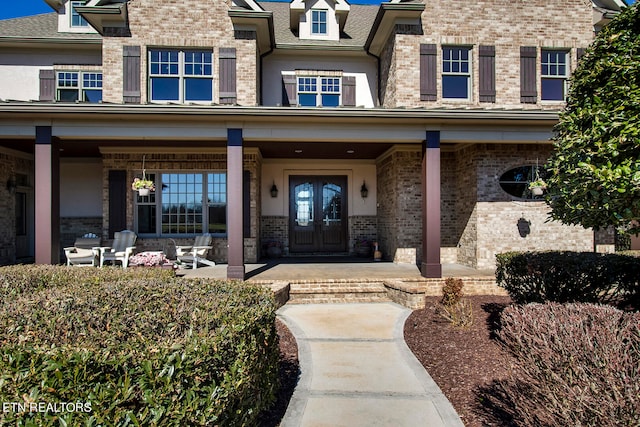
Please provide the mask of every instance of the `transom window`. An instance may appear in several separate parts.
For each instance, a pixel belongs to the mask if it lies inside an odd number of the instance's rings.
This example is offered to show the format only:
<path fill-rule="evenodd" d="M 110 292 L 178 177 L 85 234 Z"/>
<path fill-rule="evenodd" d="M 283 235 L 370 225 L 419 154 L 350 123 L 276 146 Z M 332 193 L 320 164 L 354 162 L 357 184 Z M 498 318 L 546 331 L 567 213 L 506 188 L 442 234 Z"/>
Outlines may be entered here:
<path fill-rule="evenodd" d="M 513 196 L 524 199 L 540 199 L 542 196 L 535 196 L 529 188 L 529 183 L 536 180 L 537 178 L 546 179 L 548 173 L 544 168 L 534 165 L 524 165 L 509 170 L 502 174 L 499 180 L 499 184 L 504 191 Z"/>
<path fill-rule="evenodd" d="M 150 97 L 151 101 L 200 102 L 211 102 L 213 98 L 213 56 L 211 51 L 193 50 L 154 50 L 149 51 L 149 77 Z"/>
<path fill-rule="evenodd" d="M 312 34 L 327 34 L 327 10 L 311 10 L 312 22 Z"/>
<path fill-rule="evenodd" d="M 189 235 L 206 233 L 217 234 L 227 234 L 227 219 L 226 172 L 194 172 L 192 173 L 146 173 L 147 178 L 153 180 L 156 184 L 156 191 L 151 193 L 147 196 L 141 196 L 136 193 L 136 226 L 138 234 L 159 235 Z"/>
<path fill-rule="evenodd" d="M 446 99 L 470 99 L 471 95 L 471 49 L 464 47 L 443 47 L 442 51 L 443 55 L 442 62 L 442 97 Z"/>
<path fill-rule="evenodd" d="M 336 107 L 340 105 L 341 85 L 341 77 L 298 77 L 298 103 L 302 106 L 315 106 Z"/>
<path fill-rule="evenodd" d="M 85 1 L 71 1 L 71 27 L 86 27 L 90 24 L 74 9 L 78 6 L 84 6 Z"/>
<path fill-rule="evenodd" d="M 567 56 L 567 52 L 561 51 L 543 50 L 541 64 L 542 69 L 541 76 L 541 99 L 551 101 L 564 101 L 566 96 L 566 90 L 568 75 Z"/>
<path fill-rule="evenodd" d="M 56 73 L 56 100 L 66 102 L 73 102 L 78 101 L 96 103 L 102 101 L 102 73 L 95 72 L 61 71 Z"/>

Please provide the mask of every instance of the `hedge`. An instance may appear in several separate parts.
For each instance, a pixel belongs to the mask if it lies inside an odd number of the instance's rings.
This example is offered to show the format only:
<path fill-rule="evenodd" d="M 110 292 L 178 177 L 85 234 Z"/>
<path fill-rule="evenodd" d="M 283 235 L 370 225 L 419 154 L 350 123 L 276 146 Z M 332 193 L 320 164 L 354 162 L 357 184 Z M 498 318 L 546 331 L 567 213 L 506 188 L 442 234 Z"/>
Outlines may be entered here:
<path fill-rule="evenodd" d="M 109 268 L 101 269 L 32 266 L 0 268 L 0 402 L 12 405 L 9 411 L 0 411 L 0 423 L 21 426 L 110 425 L 221 425 L 228 426 L 255 425 L 258 415 L 273 402 L 277 382 L 278 342 L 275 327 L 275 304 L 271 291 L 237 282 L 180 279 L 154 268 L 122 269 Z M 20 413 L 24 408 L 36 411 Z"/>
<path fill-rule="evenodd" d="M 550 252 L 509 252 L 496 255 L 496 280 L 498 285 L 506 289 L 513 300 L 517 303 L 545 302 L 550 301 L 563 303 L 570 302 L 603 303 L 629 308 L 640 308 L 640 261 L 637 257 L 614 254 L 603 254 L 588 252 Z"/>
<path fill-rule="evenodd" d="M 508 379 L 497 383 L 489 396 L 500 396 L 502 401 L 494 406 L 494 412 L 503 411 L 510 415 L 515 424 L 521 426 L 640 426 L 640 313 L 622 311 L 610 306 L 587 304 L 565 304 L 549 303 L 507 307 L 502 313 L 499 337 L 502 344 L 512 355 Z"/>

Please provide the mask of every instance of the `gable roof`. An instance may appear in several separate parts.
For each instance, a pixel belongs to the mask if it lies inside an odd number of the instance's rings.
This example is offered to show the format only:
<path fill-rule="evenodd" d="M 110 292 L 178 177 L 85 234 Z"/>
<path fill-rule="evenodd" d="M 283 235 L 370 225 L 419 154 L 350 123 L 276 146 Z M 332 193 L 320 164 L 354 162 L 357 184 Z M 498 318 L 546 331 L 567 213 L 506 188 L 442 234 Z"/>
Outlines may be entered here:
<path fill-rule="evenodd" d="M 4 43 L 10 42 L 55 43 L 61 43 L 100 44 L 102 38 L 99 34 L 83 33 L 62 33 L 58 32 L 58 16 L 55 12 L 5 20 L 0 20 L 0 41 Z"/>
<path fill-rule="evenodd" d="M 362 50 L 364 46 L 376 16 L 379 6 L 375 5 L 350 5 L 351 11 L 345 25 L 343 33 L 339 41 L 322 40 L 300 40 L 297 35 L 290 27 L 290 22 L 289 3 L 271 2 L 259 2 L 260 6 L 273 13 L 274 29 L 276 48 L 313 48 L 318 47 L 340 49 L 347 49 L 351 50 L 355 49 Z"/>

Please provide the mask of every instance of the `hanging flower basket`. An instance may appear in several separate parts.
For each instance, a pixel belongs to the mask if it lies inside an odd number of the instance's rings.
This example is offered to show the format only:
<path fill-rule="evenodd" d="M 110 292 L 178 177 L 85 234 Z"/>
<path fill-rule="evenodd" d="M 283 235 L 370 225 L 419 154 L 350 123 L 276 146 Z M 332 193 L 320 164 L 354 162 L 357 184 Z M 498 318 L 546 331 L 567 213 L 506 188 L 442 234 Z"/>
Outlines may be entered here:
<path fill-rule="evenodd" d="M 132 184 L 132 189 L 138 192 L 140 196 L 144 196 L 148 195 L 150 191 L 155 191 L 155 186 L 154 182 L 143 177 L 144 178 L 135 178 Z"/>
<path fill-rule="evenodd" d="M 544 192 L 546 190 L 547 186 L 546 182 L 539 178 L 536 179 L 536 180 L 529 183 L 529 188 L 534 196 L 541 196 Z"/>

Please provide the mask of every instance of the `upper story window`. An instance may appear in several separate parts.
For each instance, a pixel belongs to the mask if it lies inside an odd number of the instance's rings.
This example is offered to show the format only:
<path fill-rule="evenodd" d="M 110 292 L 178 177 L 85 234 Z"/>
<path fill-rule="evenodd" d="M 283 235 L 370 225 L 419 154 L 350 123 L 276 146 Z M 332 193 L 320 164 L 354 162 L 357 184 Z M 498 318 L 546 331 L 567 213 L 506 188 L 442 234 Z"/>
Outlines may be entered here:
<path fill-rule="evenodd" d="M 217 234 L 225 234 L 227 230 L 227 215 L 226 172 L 184 172 L 176 173 L 172 172 L 162 173 L 146 173 L 148 178 L 162 185 L 156 185 L 156 191 L 150 193 L 147 197 L 136 194 L 135 227 L 138 234 L 166 235 L 189 235 L 206 233 Z"/>
<path fill-rule="evenodd" d="M 76 10 L 76 6 L 85 6 L 85 1 L 71 1 L 71 27 L 88 27 L 88 23 Z"/>
<path fill-rule="evenodd" d="M 534 195 L 529 186 L 531 182 L 539 178 L 545 180 L 549 174 L 544 168 L 534 165 L 524 165 L 509 170 L 502 174 L 499 179 L 499 183 L 502 189 L 507 193 L 512 196 L 524 199 L 541 199 L 541 196 Z"/>
<path fill-rule="evenodd" d="M 211 102 L 213 98 L 213 55 L 211 51 L 203 50 L 163 50 L 155 49 L 149 51 L 149 92 L 151 101 L 200 102 Z"/>
<path fill-rule="evenodd" d="M 102 101 L 102 73 L 94 72 L 61 71 L 56 73 L 56 101 L 73 102 L 78 101 L 96 103 Z"/>
<path fill-rule="evenodd" d="M 443 55 L 442 60 L 442 97 L 445 99 L 471 99 L 471 49 L 466 47 L 443 47 L 442 51 Z"/>
<path fill-rule="evenodd" d="M 568 58 L 568 54 L 564 51 L 542 50 L 541 69 L 542 67 L 541 78 L 541 99 L 545 101 L 564 101 L 566 96 L 566 91 L 568 76 L 568 68 L 567 64 Z"/>
<path fill-rule="evenodd" d="M 298 102 L 300 106 L 315 106 L 336 107 L 340 105 L 341 87 L 341 78 L 337 77 L 298 77 Z"/>
<path fill-rule="evenodd" d="M 312 34 L 318 34 L 322 35 L 327 34 L 327 10 L 311 10 L 312 24 Z"/>

